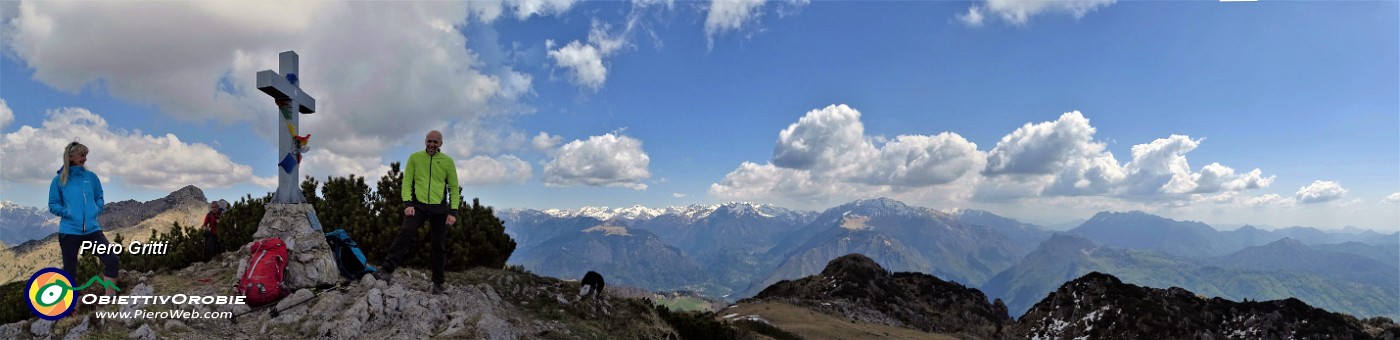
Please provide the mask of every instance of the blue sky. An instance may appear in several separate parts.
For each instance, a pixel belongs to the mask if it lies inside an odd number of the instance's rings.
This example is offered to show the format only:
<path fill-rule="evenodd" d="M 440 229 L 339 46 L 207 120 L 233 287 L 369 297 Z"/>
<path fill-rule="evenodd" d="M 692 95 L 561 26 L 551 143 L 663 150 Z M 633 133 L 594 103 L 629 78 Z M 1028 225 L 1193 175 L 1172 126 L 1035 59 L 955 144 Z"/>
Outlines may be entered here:
<path fill-rule="evenodd" d="M 146 3 L 0 3 L 4 56 L 0 60 L 0 199 L 39 207 L 62 145 L 77 136 L 94 148 L 89 165 L 107 181 L 108 200 L 149 200 L 191 183 L 217 199 L 269 192 L 276 177 L 275 111 L 269 99 L 250 85 L 255 71 L 276 68 L 276 53 L 294 49 L 301 55 L 303 87 L 318 99 L 318 113 L 302 117 L 302 133 L 313 134 L 301 174 L 319 177 L 355 174 L 377 180 L 391 162 L 404 160 L 430 128 L 444 130 L 447 152 L 457 159 L 468 194 L 496 207 L 660 206 L 747 200 L 818 211 L 857 198 L 884 196 L 934 208 L 979 208 L 1041 224 L 1081 219 L 1103 210 L 1138 210 L 1226 226 L 1245 224 L 1400 229 L 1400 11 L 1396 2 L 1137 2 L 1087 1 L 895 2 L 753 1 L 731 2 L 594 2 L 509 0 L 496 2 Z"/>

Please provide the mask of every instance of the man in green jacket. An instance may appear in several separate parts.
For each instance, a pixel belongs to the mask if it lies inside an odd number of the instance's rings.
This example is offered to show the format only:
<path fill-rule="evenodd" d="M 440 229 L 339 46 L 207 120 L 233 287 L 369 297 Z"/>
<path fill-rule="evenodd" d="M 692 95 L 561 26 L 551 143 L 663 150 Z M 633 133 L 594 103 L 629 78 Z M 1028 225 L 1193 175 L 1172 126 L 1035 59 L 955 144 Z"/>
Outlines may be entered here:
<path fill-rule="evenodd" d="M 441 293 L 444 280 L 445 233 L 446 227 L 455 224 L 458 213 L 456 209 L 462 203 L 455 166 L 452 158 L 440 152 L 443 139 L 440 131 L 434 130 L 428 133 L 425 139 L 425 151 L 412 153 L 407 161 L 402 184 L 402 200 L 405 206 L 401 229 L 391 246 L 380 278 L 392 282 L 393 273 L 397 266 L 402 262 L 406 252 L 411 248 L 418 229 L 426 220 L 430 225 L 432 279 L 433 283 L 432 293 L 437 294 Z"/>

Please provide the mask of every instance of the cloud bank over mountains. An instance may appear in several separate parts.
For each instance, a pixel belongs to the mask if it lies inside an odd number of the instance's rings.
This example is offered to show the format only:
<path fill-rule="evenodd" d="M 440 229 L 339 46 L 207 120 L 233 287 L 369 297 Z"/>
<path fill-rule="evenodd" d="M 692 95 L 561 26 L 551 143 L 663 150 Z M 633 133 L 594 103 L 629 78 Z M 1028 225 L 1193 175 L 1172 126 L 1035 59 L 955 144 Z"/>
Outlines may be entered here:
<path fill-rule="evenodd" d="M 1121 162 L 1107 148 L 1106 143 L 1095 138 L 1096 129 L 1081 111 L 1065 112 L 1053 121 L 1029 122 L 1005 135 L 989 149 L 981 148 L 954 132 L 947 131 L 926 135 L 901 135 L 891 139 L 869 135 L 864 129 L 861 111 L 843 104 L 810 111 L 778 133 L 772 156 L 765 164 L 747 160 L 708 188 L 709 195 L 726 200 L 776 201 L 804 207 L 876 196 L 888 196 L 919 201 L 940 201 L 956 205 L 971 202 L 1014 202 L 1034 199 L 1109 203 L 1106 208 L 1128 208 L 1144 204 L 1186 206 L 1198 203 L 1242 207 L 1279 206 L 1337 201 L 1348 191 L 1336 182 L 1320 180 L 1300 189 L 1292 200 L 1273 194 L 1251 196 L 1248 192 L 1268 188 L 1277 179 L 1258 168 L 1242 172 L 1216 161 L 1197 168 L 1190 165 L 1187 154 L 1205 144 L 1205 139 L 1176 134 L 1133 145 L 1127 162 Z"/>

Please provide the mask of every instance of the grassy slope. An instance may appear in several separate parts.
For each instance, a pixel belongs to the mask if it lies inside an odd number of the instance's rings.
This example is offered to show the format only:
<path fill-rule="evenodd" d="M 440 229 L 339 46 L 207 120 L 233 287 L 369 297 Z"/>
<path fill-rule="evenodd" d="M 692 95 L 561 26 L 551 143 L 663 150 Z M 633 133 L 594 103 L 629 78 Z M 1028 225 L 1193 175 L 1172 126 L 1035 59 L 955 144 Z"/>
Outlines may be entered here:
<path fill-rule="evenodd" d="M 854 322 L 838 317 L 787 304 L 775 302 L 760 302 L 762 303 L 744 304 L 722 310 L 718 314 L 725 316 L 735 313 L 735 318 L 756 315 L 782 329 L 808 339 L 957 339 L 950 336 L 872 323 Z"/>

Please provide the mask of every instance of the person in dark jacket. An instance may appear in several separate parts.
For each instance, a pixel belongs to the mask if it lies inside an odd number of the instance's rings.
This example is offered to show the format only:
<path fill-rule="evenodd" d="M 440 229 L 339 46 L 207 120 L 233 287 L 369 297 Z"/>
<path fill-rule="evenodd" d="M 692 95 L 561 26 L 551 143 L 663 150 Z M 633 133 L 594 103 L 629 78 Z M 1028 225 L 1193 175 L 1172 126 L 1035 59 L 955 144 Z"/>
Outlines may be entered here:
<path fill-rule="evenodd" d="M 206 257 L 211 258 L 223 252 L 223 248 L 217 236 L 217 231 L 220 218 L 223 210 L 218 202 L 210 202 L 210 207 L 208 212 L 205 217 L 201 227 L 205 231 L 206 237 Z"/>
<path fill-rule="evenodd" d="M 63 165 L 51 183 L 48 202 L 49 212 L 60 217 L 59 242 L 63 264 L 63 270 L 71 275 L 75 275 L 77 270 L 80 246 L 85 241 L 95 242 L 104 245 L 110 243 L 103 232 L 97 218 L 101 214 L 105 203 L 101 182 L 97 175 L 85 168 L 89 148 L 75 140 L 66 146 L 63 153 Z M 103 265 L 103 278 L 115 284 L 119 269 L 119 260 L 116 254 L 96 254 Z M 115 291 L 112 287 L 108 287 L 105 295 L 114 295 Z M 74 280 L 83 281 L 75 276 Z"/>
<path fill-rule="evenodd" d="M 462 203 L 455 164 L 451 157 L 440 152 L 443 141 L 442 134 L 434 129 L 425 136 L 425 150 L 410 155 L 402 179 L 402 200 L 405 206 L 402 225 L 389 250 L 380 278 L 391 283 L 393 274 L 414 242 L 418 228 L 426 222 L 430 224 L 429 237 L 431 241 L 432 293 L 442 293 L 444 280 L 445 233 L 447 226 L 455 225 L 458 215 L 456 208 Z"/>

